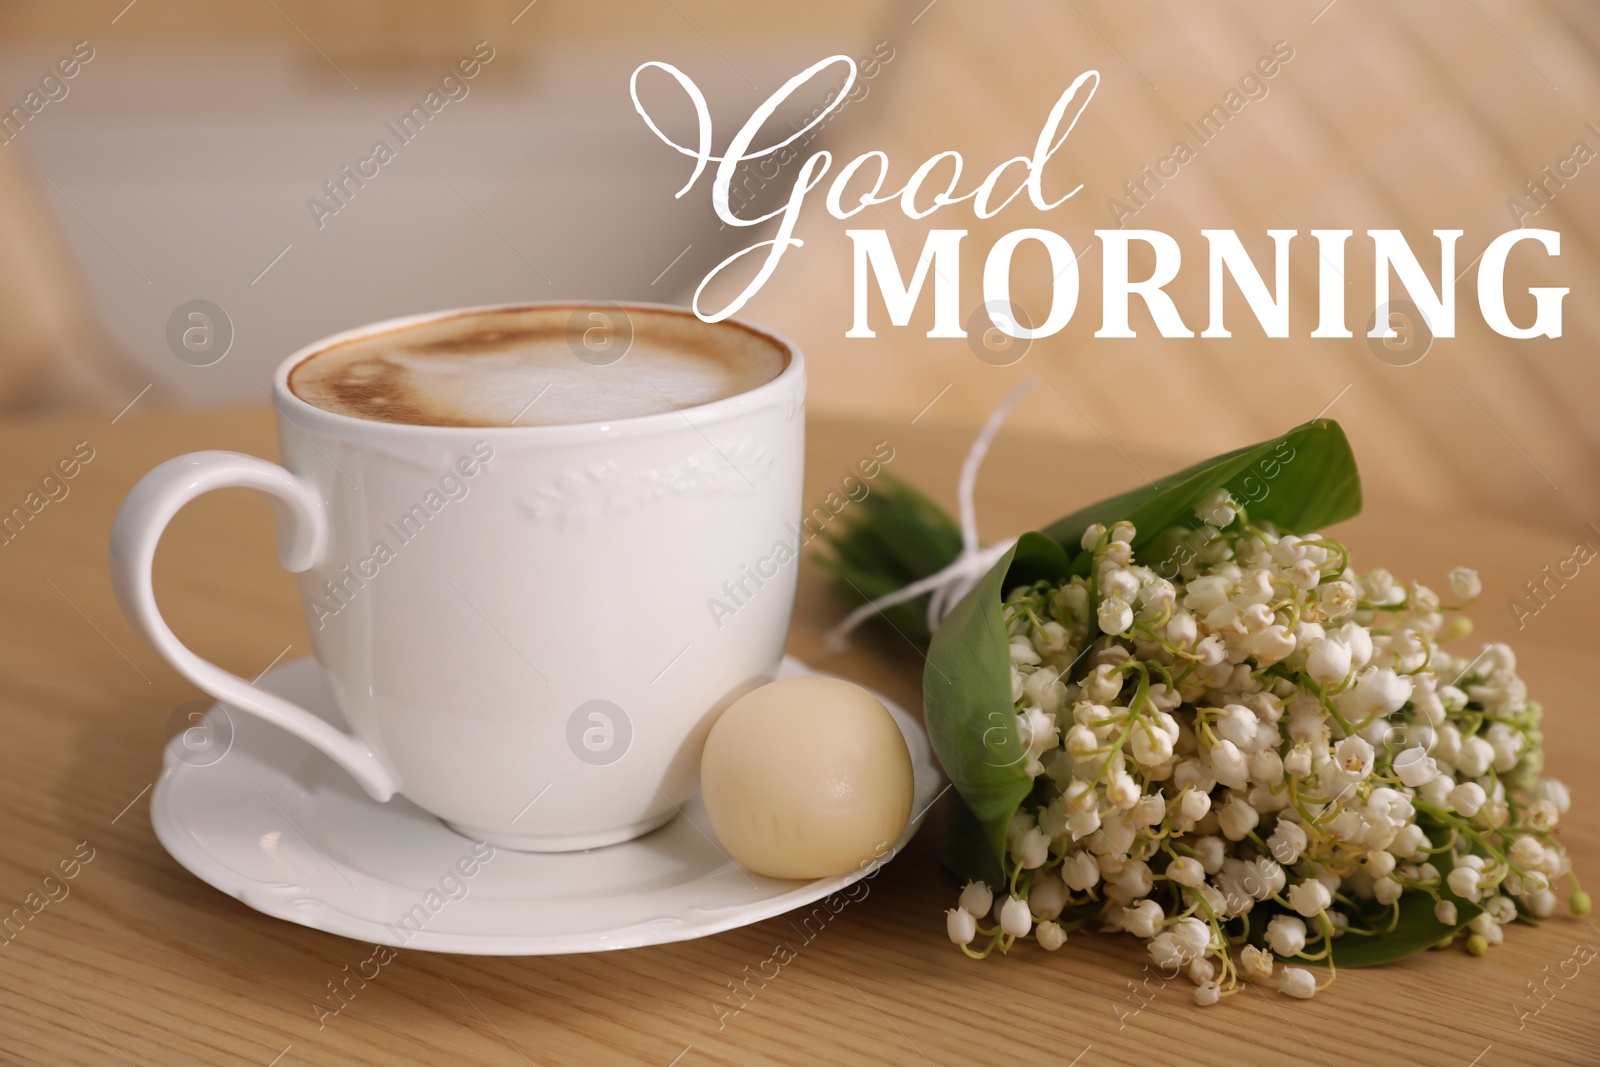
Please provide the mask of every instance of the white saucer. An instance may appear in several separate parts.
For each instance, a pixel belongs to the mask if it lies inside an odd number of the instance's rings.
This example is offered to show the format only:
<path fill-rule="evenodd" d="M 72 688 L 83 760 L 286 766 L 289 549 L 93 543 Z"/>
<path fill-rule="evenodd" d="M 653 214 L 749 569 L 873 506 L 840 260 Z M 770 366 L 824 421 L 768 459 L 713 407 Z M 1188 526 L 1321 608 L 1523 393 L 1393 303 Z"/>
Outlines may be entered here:
<path fill-rule="evenodd" d="M 474 845 L 402 797 L 383 805 L 371 800 L 345 773 L 303 742 L 245 713 L 214 706 L 206 716 L 214 737 L 232 742 L 212 763 L 185 750 L 181 733 L 169 742 L 150 804 L 158 840 L 177 861 L 204 881 L 268 915 L 370 943 L 463 954 L 538 955 L 629 948 L 697 938 L 760 921 L 823 898 L 859 880 L 865 870 L 809 882 L 777 880 L 749 873 L 726 858 L 712 836 L 698 796 L 684 805 L 684 816 L 635 841 L 579 853 L 536 854 L 497 849 L 486 863 L 475 860 Z M 915 833 L 941 782 L 925 733 L 903 709 L 879 695 L 905 735 L 916 775 L 913 818 L 891 856 Z M 343 726 L 313 660 L 304 658 L 270 671 L 259 684 Z M 794 659 L 785 658 L 778 677 L 815 673 Z"/>

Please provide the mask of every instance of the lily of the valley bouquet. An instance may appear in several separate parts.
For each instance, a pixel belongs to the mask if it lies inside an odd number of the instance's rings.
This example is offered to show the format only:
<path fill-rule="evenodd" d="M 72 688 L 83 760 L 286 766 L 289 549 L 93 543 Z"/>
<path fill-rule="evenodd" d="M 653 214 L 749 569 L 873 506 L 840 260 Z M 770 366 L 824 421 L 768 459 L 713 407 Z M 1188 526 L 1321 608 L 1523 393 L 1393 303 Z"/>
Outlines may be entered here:
<path fill-rule="evenodd" d="M 1562 882 L 1574 914 L 1590 907 L 1554 834 L 1570 800 L 1563 784 L 1542 777 L 1540 718 L 1506 645 L 1453 648 L 1472 628 L 1462 612 L 1481 591 L 1477 575 L 1461 567 L 1449 573 L 1447 595 L 1376 569 L 1359 571 L 1342 543 L 1317 531 L 1360 510 L 1355 462 L 1339 425 L 1320 419 L 1273 441 L 1228 454 L 1078 512 L 1010 546 L 940 622 L 925 596 L 885 610 L 900 628 L 930 636 L 924 680 L 926 722 L 932 743 L 958 795 L 948 861 L 968 882 L 947 917 L 949 938 L 970 956 L 984 957 L 1028 939 L 1053 952 L 1084 927 L 1134 934 L 1169 978 L 1185 972 L 1203 1006 L 1252 981 L 1307 999 L 1333 979 L 1335 967 L 1376 964 L 1460 940 L 1476 956 L 1501 940 L 1508 925 L 1552 915 Z M 963 540 L 951 519 L 907 485 L 869 499 L 856 523 L 831 539 L 838 587 L 858 599 L 882 596 L 951 565 Z"/>

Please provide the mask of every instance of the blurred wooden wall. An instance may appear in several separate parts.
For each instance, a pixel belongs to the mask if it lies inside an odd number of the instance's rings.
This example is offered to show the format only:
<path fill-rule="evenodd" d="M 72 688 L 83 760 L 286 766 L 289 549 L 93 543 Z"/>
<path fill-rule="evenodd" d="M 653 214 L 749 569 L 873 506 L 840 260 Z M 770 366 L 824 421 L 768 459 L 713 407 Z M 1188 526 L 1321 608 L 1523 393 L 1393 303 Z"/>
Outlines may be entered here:
<path fill-rule="evenodd" d="M 1053 196 L 1081 182 L 1078 197 L 1046 214 L 1019 203 L 984 222 L 960 204 L 921 222 L 872 208 L 845 224 L 809 207 L 799 235 L 805 239 L 745 312 L 794 336 L 811 357 L 813 411 L 863 415 L 891 428 L 903 419 L 973 426 L 1027 373 L 1046 379 L 1013 418 L 1063 441 L 1063 478 L 1071 480 L 1071 443 L 1104 441 L 1169 466 L 1272 434 L 1327 410 L 1350 430 L 1371 494 L 1403 496 L 1430 507 L 1486 509 L 1577 532 L 1600 517 L 1600 372 L 1594 359 L 1600 225 L 1600 160 L 1579 170 L 1528 223 L 1562 232 L 1559 261 L 1525 247 L 1513 257 L 1508 287 L 1567 286 L 1564 337 L 1513 342 L 1490 332 L 1477 313 L 1474 259 L 1491 237 L 1518 224 L 1507 203 L 1583 141 L 1600 153 L 1600 83 L 1600 7 L 1591 0 L 1328 0 L 1120 3 L 1113 0 L 942 0 L 863 4 L 754 5 L 721 0 L 647 0 L 582 5 L 540 0 L 518 21 L 523 61 L 536 62 L 539 48 L 613 47 L 618 41 L 706 41 L 725 54 L 824 25 L 887 41 L 894 55 L 871 80 L 871 93 L 829 125 L 824 144 L 841 160 L 871 148 L 890 153 L 892 189 L 932 153 L 955 148 L 968 162 L 963 192 L 999 161 L 1029 152 L 1050 106 L 1079 72 L 1096 68 L 1103 78 L 1095 99 L 1048 171 Z M 889 328 L 874 296 L 875 340 L 848 340 L 852 261 L 846 226 L 884 228 L 906 267 L 930 227 L 964 228 L 962 320 L 978 310 L 983 255 L 1000 235 L 1020 227 L 1050 227 L 1081 251 L 1082 293 L 1073 323 L 1008 367 L 984 362 L 965 341 L 927 339 L 928 307 L 906 329 Z M 1108 201 L 1185 139 L 1196 156 L 1150 195 L 1129 225 L 1168 232 L 1181 243 L 1185 267 L 1168 290 L 1197 334 L 1207 324 L 1206 228 L 1235 228 L 1259 265 L 1271 263 L 1267 229 L 1352 228 L 1346 274 L 1348 340 L 1313 340 L 1318 261 L 1308 236 L 1292 242 L 1291 338 L 1267 341 L 1229 282 L 1229 339 L 1161 339 L 1136 300 L 1137 340 L 1100 340 L 1098 229 L 1115 225 Z M 336 77 L 305 41 L 367 71 L 430 58 L 429 43 L 514 17 L 525 0 L 221 4 L 192 0 L 89 0 L 0 6 L 0 40 L 58 45 L 97 29 L 136 42 L 297 41 L 314 76 Z M 87 395 L 108 372 L 70 265 L 59 255 L 18 167 L 0 159 L 0 276 L 11 279 L 0 300 L 0 349 L 58 369 L 47 389 L 17 387 L 16 397 Z M 1457 247 L 1457 338 L 1435 340 L 1422 359 L 1370 346 L 1363 334 L 1374 304 L 1369 229 L 1400 228 L 1436 275 L 1435 228 L 1466 230 Z M 1206 145 L 1185 128 L 1222 101 L 1276 46 L 1294 53 Z M 1015 258 L 1013 298 L 1037 322 L 1051 299 L 1043 254 L 1035 246 Z M 1513 319 L 1529 321 L 1531 299 L 1511 297 Z M 718 144 L 731 134 L 730 116 L 719 116 Z"/>
<path fill-rule="evenodd" d="M 16 413 L 61 406 L 121 404 L 139 388 L 130 369 L 106 336 L 93 312 L 80 274 L 69 255 L 57 226 L 42 201 L 42 189 L 19 155 L 0 146 L 0 413 Z"/>
<path fill-rule="evenodd" d="M 866 39 L 872 27 L 896 10 L 895 4 L 816 0 L 803 8 L 716 0 L 636 0 L 589 4 L 550 0 L 259 0 L 241 3 L 213 0 L 31 0 L 0 4 L 0 51 L 19 62 L 6 68 L 0 91 L 0 114 L 21 103 L 54 58 L 86 39 L 102 56 L 117 56 L 124 70 L 157 72 L 194 55 L 218 56 L 257 50 L 283 53 L 313 90 L 342 95 L 354 84 L 382 89 L 416 84 L 420 72 L 430 79 L 461 56 L 464 42 L 492 40 L 496 48 L 495 75 L 507 93 L 561 95 L 537 77 L 544 60 L 594 54 L 708 54 L 712 63 L 795 39 Z M 61 231 L 75 209 L 30 158 L 36 135 L 0 136 L 0 415 L 67 406 L 122 404 L 151 382 L 110 339 L 84 275 Z M 662 175 L 662 207 L 670 210 L 677 177 Z M 614 94 L 626 108 L 626 76 L 616 80 Z M 147 111 L 135 121 L 159 126 L 164 116 Z M 650 146 L 650 133 L 639 123 L 638 144 Z M 709 206 L 699 204 L 696 218 L 709 216 Z M 314 130 L 315 116 L 304 117 L 305 129 Z M 151 402 L 167 400 L 158 385 Z"/>

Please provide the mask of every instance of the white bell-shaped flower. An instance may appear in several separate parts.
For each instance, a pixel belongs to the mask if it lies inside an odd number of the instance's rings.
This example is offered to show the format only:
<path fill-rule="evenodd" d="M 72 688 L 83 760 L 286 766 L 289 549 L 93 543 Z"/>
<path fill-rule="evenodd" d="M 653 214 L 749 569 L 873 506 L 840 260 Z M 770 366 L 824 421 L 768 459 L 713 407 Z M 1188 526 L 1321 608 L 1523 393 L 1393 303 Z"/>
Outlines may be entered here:
<path fill-rule="evenodd" d="M 1303 950 L 1307 940 L 1307 927 L 1302 920 L 1293 916 L 1279 914 L 1268 923 L 1265 935 L 1267 944 L 1273 952 L 1282 957 L 1291 957 Z"/>
<path fill-rule="evenodd" d="M 973 915 L 964 908 L 956 908 L 947 911 L 947 933 L 951 941 L 958 945 L 967 945 L 976 937 L 976 921 Z"/>

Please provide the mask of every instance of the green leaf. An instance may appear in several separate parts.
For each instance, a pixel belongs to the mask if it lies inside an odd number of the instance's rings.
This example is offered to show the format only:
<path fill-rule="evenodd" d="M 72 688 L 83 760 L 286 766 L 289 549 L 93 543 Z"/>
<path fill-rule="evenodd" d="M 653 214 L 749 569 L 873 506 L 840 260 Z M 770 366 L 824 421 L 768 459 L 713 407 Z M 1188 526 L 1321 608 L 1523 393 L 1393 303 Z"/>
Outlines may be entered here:
<path fill-rule="evenodd" d="M 1058 584 L 1067 577 L 1069 566 L 1068 557 L 1059 543 L 1042 533 L 1029 532 L 1022 535 L 1015 548 L 1003 592 L 1043 580 Z"/>
<path fill-rule="evenodd" d="M 1133 522 L 1137 532 L 1133 545 L 1136 554 L 1178 524 L 1199 528 L 1193 509 L 1217 489 L 1227 489 L 1256 522 L 1269 521 L 1282 531 L 1304 533 L 1337 523 L 1360 512 L 1361 490 L 1354 456 L 1338 422 L 1318 418 L 1274 439 L 1218 456 L 1133 490 L 1085 507 L 1053 524 L 1043 531 L 1074 554 L 1074 573 L 1086 574 L 1091 560 L 1079 547 L 1084 530 L 1093 523 Z M 1141 561 L 1153 566 L 1158 561 L 1141 557 Z"/>
<path fill-rule="evenodd" d="M 1392 916 L 1390 909 L 1371 901 L 1362 902 L 1366 907 L 1353 918 L 1358 924 L 1380 930 L 1378 934 L 1367 936 L 1348 933 L 1334 940 L 1332 963 L 1338 968 L 1357 968 L 1390 963 L 1429 949 L 1448 938 L 1452 938 L 1482 911 L 1481 907 L 1455 895 L 1441 886 L 1441 896 L 1456 904 L 1458 922 L 1453 926 L 1440 923 L 1435 916 L 1433 897 L 1415 889 L 1404 893 L 1399 900 L 1399 916 L 1392 930 L 1387 929 Z M 1286 913 L 1286 909 L 1269 904 L 1256 906 L 1249 915 L 1249 940 L 1259 946 L 1264 944 L 1265 927 L 1274 915 Z M 1328 960 L 1283 959 L 1283 962 L 1299 965 L 1325 967 Z"/>
<path fill-rule="evenodd" d="M 942 856 L 944 866 L 964 881 L 982 881 L 995 890 L 1006 884 L 1005 876 L 987 835 L 985 828 L 967 805 L 958 792 L 953 792 L 947 801 L 945 831 Z"/>
<path fill-rule="evenodd" d="M 1456 904 L 1458 921 L 1453 927 L 1440 923 L 1435 916 L 1433 899 L 1422 891 L 1408 891 L 1399 900 L 1399 919 L 1393 931 L 1369 937 L 1356 937 L 1348 934 L 1335 940 L 1332 960 L 1336 967 L 1365 967 L 1391 962 L 1424 951 L 1453 936 L 1482 911 L 1480 907 L 1442 889 L 1442 895 Z M 1374 917 L 1371 922 L 1384 922 Z"/>
<path fill-rule="evenodd" d="M 1004 857 L 1005 830 L 1013 813 L 1032 788 L 1033 780 L 1021 767 L 1027 753 L 1018 735 L 1011 691 L 1010 660 L 1002 610 L 1002 585 L 1021 544 L 1005 554 L 958 604 L 933 636 L 924 677 L 925 718 L 931 744 L 952 784 L 980 824 L 996 858 Z M 1024 556 L 1031 566 L 1042 557 L 1031 547 Z"/>
<path fill-rule="evenodd" d="M 1338 423 L 1324 419 L 1307 423 L 1278 438 L 1219 456 L 1125 493 L 1088 506 L 1052 524 L 1045 532 L 1075 558 L 1075 573 L 1086 573 L 1089 561 L 1078 549 L 1084 528 L 1095 522 L 1133 521 L 1139 531 L 1133 546 L 1152 565 L 1168 558 L 1156 541 L 1175 527 L 1195 527 L 1194 506 L 1218 488 L 1227 488 L 1257 521 L 1270 521 L 1283 531 L 1304 532 L 1332 524 L 1357 513 L 1361 504 L 1360 483 L 1349 445 Z M 819 532 L 832 554 L 818 554 L 818 562 L 832 574 L 834 591 L 848 603 L 859 604 L 894 591 L 944 568 L 958 556 L 961 543 L 959 525 L 946 511 L 914 487 L 885 471 L 876 490 L 847 511 L 835 525 Z M 926 596 L 885 610 L 890 622 L 920 644 L 927 643 Z M 1026 558 L 1017 565 L 1025 573 L 1031 573 Z"/>

